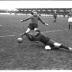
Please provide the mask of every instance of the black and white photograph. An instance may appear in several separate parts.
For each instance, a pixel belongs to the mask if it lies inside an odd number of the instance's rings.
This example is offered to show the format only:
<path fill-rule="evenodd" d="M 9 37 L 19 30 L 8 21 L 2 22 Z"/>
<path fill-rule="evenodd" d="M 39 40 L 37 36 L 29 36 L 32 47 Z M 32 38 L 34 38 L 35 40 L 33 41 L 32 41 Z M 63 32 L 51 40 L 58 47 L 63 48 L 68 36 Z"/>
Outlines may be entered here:
<path fill-rule="evenodd" d="M 65 2 L 45 2 L 35 1 L 37 2 L 29 1 L 0 1 L 0 70 L 72 70 L 72 7 L 70 7 L 70 6 L 72 3 L 68 2 L 65 3 Z M 68 4 L 70 3 L 70 5 Z"/>
<path fill-rule="evenodd" d="M 72 0 L 0 0 L 1 1 L 72 1 Z"/>

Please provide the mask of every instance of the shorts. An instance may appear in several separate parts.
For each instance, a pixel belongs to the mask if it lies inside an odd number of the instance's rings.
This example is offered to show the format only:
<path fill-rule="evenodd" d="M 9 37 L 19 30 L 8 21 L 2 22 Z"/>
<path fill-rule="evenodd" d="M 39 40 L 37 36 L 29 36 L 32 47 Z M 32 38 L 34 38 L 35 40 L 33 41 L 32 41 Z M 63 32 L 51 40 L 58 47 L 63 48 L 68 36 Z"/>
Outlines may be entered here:
<path fill-rule="evenodd" d="M 72 22 L 68 22 L 70 23 L 68 24 L 72 26 Z"/>
<path fill-rule="evenodd" d="M 72 17 L 68 18 L 68 23 L 71 22 L 72 22 Z"/>
<path fill-rule="evenodd" d="M 34 28 L 38 28 L 38 24 L 34 23 L 30 23 L 28 27 L 29 28 L 32 30 L 34 30 Z"/>
<path fill-rule="evenodd" d="M 72 25 L 72 22 L 69 22 L 70 25 Z"/>

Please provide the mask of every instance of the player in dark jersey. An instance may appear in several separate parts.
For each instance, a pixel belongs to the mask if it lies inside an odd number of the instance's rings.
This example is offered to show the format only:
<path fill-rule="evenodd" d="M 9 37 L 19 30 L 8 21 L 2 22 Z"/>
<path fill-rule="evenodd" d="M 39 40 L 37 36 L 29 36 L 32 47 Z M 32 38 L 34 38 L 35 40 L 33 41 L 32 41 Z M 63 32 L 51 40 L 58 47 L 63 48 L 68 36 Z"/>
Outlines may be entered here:
<path fill-rule="evenodd" d="M 49 25 L 47 23 L 43 22 L 39 16 L 38 15 L 36 11 L 32 11 L 31 14 L 33 15 L 28 18 L 24 20 L 21 20 L 21 22 L 23 22 L 29 20 L 30 20 L 30 23 L 26 32 L 21 35 L 22 37 L 25 33 L 29 33 L 30 31 L 31 30 L 38 31 L 38 22 L 39 20 L 42 24 L 47 25 Z"/>
<path fill-rule="evenodd" d="M 56 22 L 57 16 L 56 10 L 53 15 L 54 19 L 54 22 Z"/>
<path fill-rule="evenodd" d="M 70 47 L 68 47 L 64 45 L 53 40 L 47 37 L 39 31 L 35 32 L 34 34 L 32 33 L 33 34 L 30 33 L 26 33 L 26 37 L 31 41 L 38 41 L 43 43 L 45 47 L 46 50 L 52 49 L 56 49 L 63 48 L 67 50 L 72 50 L 72 48 Z"/>

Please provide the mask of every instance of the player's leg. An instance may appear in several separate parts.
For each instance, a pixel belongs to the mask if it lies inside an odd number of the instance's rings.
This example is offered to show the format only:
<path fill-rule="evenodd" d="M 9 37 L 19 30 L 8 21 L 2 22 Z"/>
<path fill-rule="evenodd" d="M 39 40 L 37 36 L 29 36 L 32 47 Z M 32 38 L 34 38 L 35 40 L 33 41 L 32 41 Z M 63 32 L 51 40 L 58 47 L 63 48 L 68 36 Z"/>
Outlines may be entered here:
<path fill-rule="evenodd" d="M 40 32 L 40 30 L 38 28 L 38 24 L 34 24 L 34 31 L 36 32 Z"/>
<path fill-rule="evenodd" d="M 66 15 L 65 16 L 65 12 L 63 15 L 64 19 Z"/>
<path fill-rule="evenodd" d="M 55 19 L 54 17 L 54 21 L 55 23 Z"/>
<path fill-rule="evenodd" d="M 56 22 L 55 18 L 54 20 L 54 24 Z"/>
<path fill-rule="evenodd" d="M 31 29 L 29 28 L 27 28 L 26 32 L 22 33 L 21 36 L 22 37 L 27 33 L 29 33 Z"/>
<path fill-rule="evenodd" d="M 26 29 L 26 33 L 29 33 L 32 29 L 33 31 L 33 25 L 34 24 L 30 23 L 27 30 Z"/>
<path fill-rule="evenodd" d="M 57 48 L 64 48 L 64 49 L 72 51 L 72 48 L 70 47 L 68 47 L 60 43 L 56 42 L 55 41 L 54 46 Z"/>
<path fill-rule="evenodd" d="M 29 33 L 31 29 L 29 28 L 28 28 L 25 33 Z"/>
<path fill-rule="evenodd" d="M 67 49 L 68 50 L 72 50 L 72 48 L 70 47 L 68 47 L 62 44 L 60 47 L 61 48 Z"/>
<path fill-rule="evenodd" d="M 30 32 L 33 28 L 32 23 L 30 23 L 26 31 L 24 32 L 26 33 L 21 34 L 21 36 L 22 38 L 25 34 Z"/>
<path fill-rule="evenodd" d="M 34 28 L 35 33 L 36 32 L 40 32 L 41 31 L 37 28 Z"/>
<path fill-rule="evenodd" d="M 72 27 L 72 22 L 70 22 L 70 30 Z"/>
<path fill-rule="evenodd" d="M 51 50 L 52 48 L 54 48 L 53 42 L 54 43 L 53 41 L 52 42 L 50 38 L 47 37 L 44 37 L 44 39 L 42 41 L 45 46 L 45 50 Z M 43 41 L 44 40 L 44 41 Z"/>
<path fill-rule="evenodd" d="M 71 29 L 72 21 L 72 17 L 69 17 L 68 20 L 69 31 Z"/>
<path fill-rule="evenodd" d="M 56 42 L 55 41 L 50 39 L 47 44 L 46 46 L 50 46 L 52 50 L 53 49 L 57 49 L 64 48 L 64 49 L 72 51 L 72 48 L 70 47 L 68 47 L 60 43 Z"/>
<path fill-rule="evenodd" d="M 70 21 L 69 23 L 69 31 L 70 29 Z"/>
<path fill-rule="evenodd" d="M 55 23 L 56 21 L 56 16 L 54 21 Z"/>
<path fill-rule="evenodd" d="M 54 16 L 54 22 L 56 22 L 56 16 Z"/>
<path fill-rule="evenodd" d="M 72 22 L 69 22 L 69 30 L 71 30 L 72 24 Z"/>
<path fill-rule="evenodd" d="M 28 27 L 28 28 L 25 33 L 22 34 L 24 35 L 28 33 L 32 30 L 33 30 L 37 31 L 38 29 L 34 27 L 36 27 L 38 26 L 32 23 L 30 23 Z"/>
<path fill-rule="evenodd" d="M 34 28 L 34 31 L 37 31 L 38 29 L 39 28 Z"/>

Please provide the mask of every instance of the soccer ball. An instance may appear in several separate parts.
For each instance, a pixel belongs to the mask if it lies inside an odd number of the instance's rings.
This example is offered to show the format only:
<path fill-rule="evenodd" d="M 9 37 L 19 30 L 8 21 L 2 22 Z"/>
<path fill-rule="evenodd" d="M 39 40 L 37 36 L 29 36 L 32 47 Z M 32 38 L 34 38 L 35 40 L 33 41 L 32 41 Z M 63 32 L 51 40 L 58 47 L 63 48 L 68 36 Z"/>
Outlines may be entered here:
<path fill-rule="evenodd" d="M 45 50 L 51 50 L 51 47 L 48 45 L 46 45 L 45 48 Z"/>
<path fill-rule="evenodd" d="M 17 38 L 17 42 L 20 43 L 24 42 L 23 41 L 23 38 Z"/>

